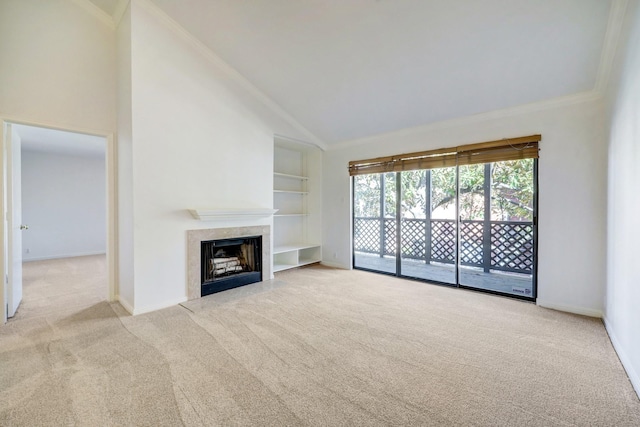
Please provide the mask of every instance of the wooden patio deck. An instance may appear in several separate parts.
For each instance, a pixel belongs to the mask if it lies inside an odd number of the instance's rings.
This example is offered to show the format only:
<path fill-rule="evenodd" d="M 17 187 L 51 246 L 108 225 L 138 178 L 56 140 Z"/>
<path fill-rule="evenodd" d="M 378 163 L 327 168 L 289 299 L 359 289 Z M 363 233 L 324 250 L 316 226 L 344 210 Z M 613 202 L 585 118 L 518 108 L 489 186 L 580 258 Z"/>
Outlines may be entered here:
<path fill-rule="evenodd" d="M 532 282 L 532 276 L 523 274 L 500 272 L 494 271 L 487 273 L 481 269 L 462 266 L 460 270 L 460 285 L 499 292 L 506 294 L 530 297 L 533 295 Z M 401 275 L 425 280 L 451 284 L 455 284 L 455 269 L 453 265 L 435 263 L 427 264 L 422 261 L 407 259 L 402 259 Z M 394 257 L 380 257 L 379 255 L 356 252 L 354 267 L 358 267 L 373 270 L 394 273 L 396 261 Z"/>

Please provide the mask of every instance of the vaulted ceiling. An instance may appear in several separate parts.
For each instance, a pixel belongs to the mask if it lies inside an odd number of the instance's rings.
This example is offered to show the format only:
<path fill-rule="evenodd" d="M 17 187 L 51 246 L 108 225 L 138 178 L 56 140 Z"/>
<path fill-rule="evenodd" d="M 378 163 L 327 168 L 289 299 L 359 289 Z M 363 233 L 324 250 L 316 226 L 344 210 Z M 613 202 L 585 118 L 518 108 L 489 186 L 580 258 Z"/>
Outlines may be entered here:
<path fill-rule="evenodd" d="M 202 42 L 319 138 L 328 144 L 534 102 L 592 90 L 596 86 L 612 0 L 252 0 L 151 0 L 164 12 Z M 91 0 L 109 13 L 113 13 L 115 0 Z"/>

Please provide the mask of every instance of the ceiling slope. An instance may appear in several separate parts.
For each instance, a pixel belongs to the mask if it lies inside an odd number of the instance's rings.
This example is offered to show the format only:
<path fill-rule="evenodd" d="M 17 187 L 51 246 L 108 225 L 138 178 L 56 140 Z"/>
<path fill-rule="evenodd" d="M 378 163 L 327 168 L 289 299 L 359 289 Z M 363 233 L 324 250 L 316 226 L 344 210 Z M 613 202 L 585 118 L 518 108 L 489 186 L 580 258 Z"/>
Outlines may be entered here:
<path fill-rule="evenodd" d="M 151 0 L 163 11 L 319 138 L 330 144 L 516 106 L 593 90 L 597 81 L 612 0 L 417 0 L 253 0 Z M 106 10 L 116 6 L 108 0 L 92 0 Z"/>

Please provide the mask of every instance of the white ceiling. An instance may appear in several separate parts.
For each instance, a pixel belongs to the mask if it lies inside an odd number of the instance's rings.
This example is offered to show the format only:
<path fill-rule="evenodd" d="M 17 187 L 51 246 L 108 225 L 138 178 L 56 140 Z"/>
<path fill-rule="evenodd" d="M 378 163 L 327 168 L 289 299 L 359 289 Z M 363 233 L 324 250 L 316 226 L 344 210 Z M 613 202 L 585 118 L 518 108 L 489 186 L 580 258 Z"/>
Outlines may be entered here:
<path fill-rule="evenodd" d="M 37 127 L 13 124 L 13 127 L 21 139 L 22 147 L 22 151 L 31 151 L 44 152 L 63 155 L 71 155 L 81 157 L 104 158 L 106 147 L 106 139 L 102 137 Z"/>
<path fill-rule="evenodd" d="M 328 144 L 592 90 L 595 86 L 604 42 L 611 0 L 253 0 L 151 0 L 162 10 L 206 45 L 319 138 Z M 92 0 L 98 6 L 110 0 Z"/>

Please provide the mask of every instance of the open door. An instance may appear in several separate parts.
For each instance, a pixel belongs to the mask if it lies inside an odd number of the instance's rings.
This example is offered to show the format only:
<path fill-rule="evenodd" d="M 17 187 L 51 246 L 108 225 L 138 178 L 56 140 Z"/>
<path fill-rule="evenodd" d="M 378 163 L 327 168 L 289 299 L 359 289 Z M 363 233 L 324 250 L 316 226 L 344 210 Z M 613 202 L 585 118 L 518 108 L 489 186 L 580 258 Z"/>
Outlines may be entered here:
<path fill-rule="evenodd" d="M 21 198 L 21 139 L 10 123 L 5 125 L 6 180 L 6 215 L 7 244 L 6 270 L 7 274 L 6 311 L 7 317 L 13 317 L 22 299 L 22 231 L 29 227 L 22 225 Z"/>
<path fill-rule="evenodd" d="M 107 242 L 106 246 L 109 287 L 108 301 L 118 301 L 118 296 L 116 279 L 117 275 L 116 254 L 117 247 L 116 234 L 116 220 L 117 216 L 116 203 L 117 198 L 116 185 L 116 156 L 113 135 L 100 132 L 88 133 L 84 130 L 77 131 L 51 127 L 43 124 L 21 122 L 12 124 L 0 117 L 0 171 L 0 212 L 2 216 L 0 255 L 0 310 L 0 325 L 6 322 L 8 318 L 14 315 L 22 300 L 22 233 L 29 228 L 22 224 L 22 167 L 22 144 L 30 140 L 24 127 L 45 129 L 58 132 L 85 135 L 99 138 L 106 149 L 107 207 Z M 25 137 L 23 142 L 21 136 Z"/>

